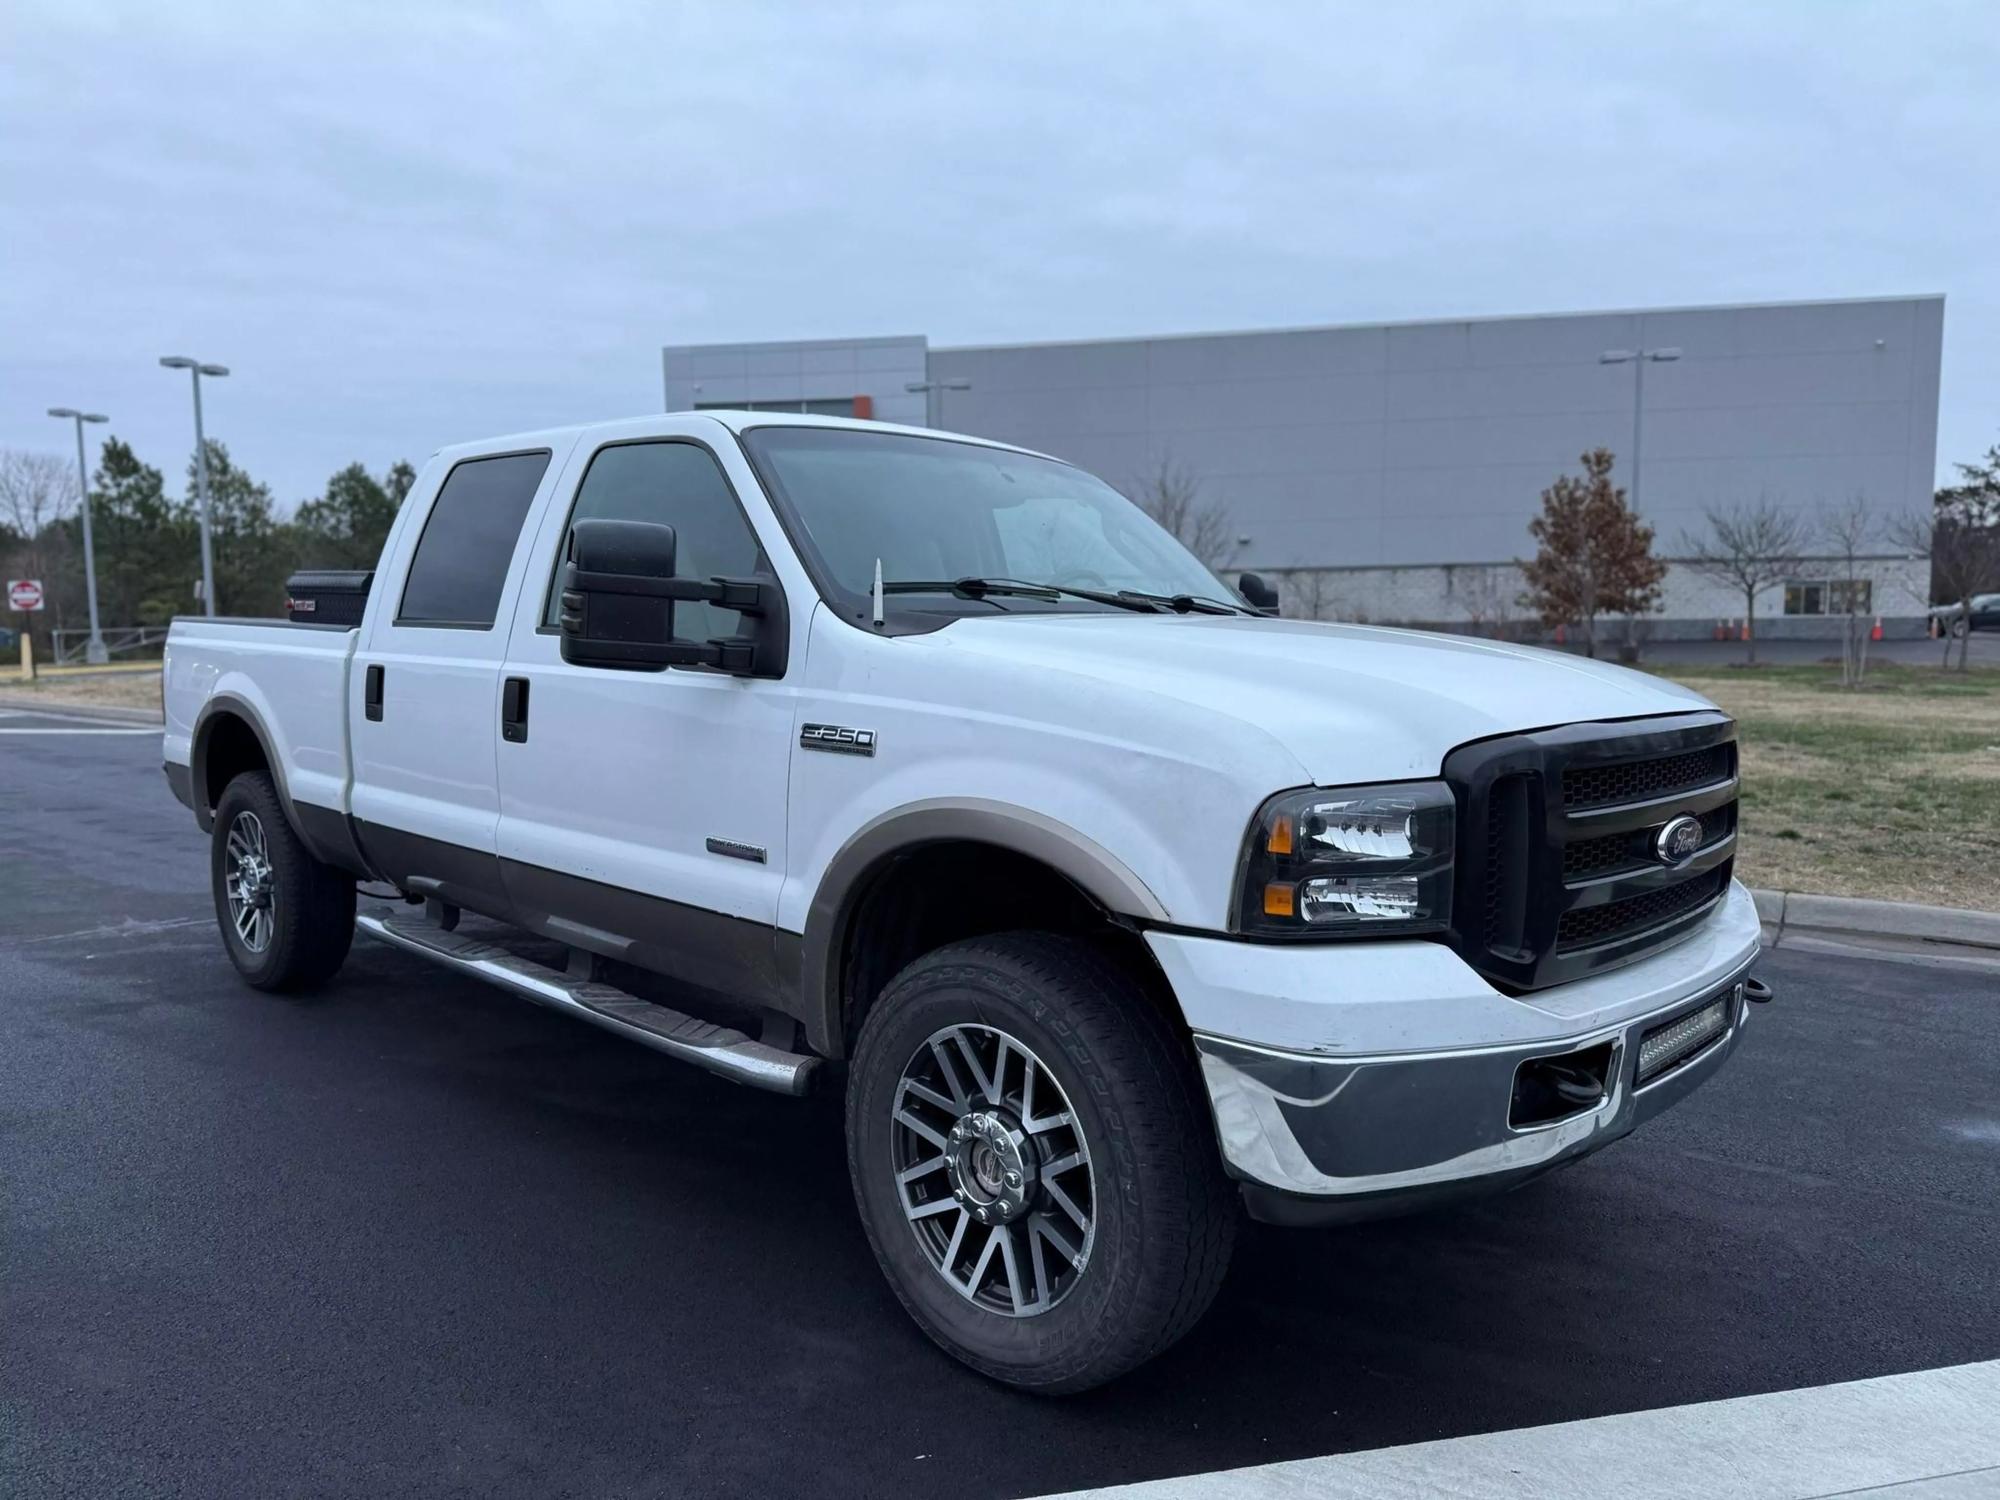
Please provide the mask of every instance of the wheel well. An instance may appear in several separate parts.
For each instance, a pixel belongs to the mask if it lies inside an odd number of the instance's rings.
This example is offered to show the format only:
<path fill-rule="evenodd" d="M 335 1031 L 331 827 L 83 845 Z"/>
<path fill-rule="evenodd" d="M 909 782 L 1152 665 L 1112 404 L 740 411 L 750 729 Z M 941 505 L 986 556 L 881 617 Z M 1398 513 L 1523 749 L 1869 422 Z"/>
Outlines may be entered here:
<path fill-rule="evenodd" d="M 263 744 L 248 722 L 236 713 L 218 713 L 207 729 L 203 742 L 201 789 L 211 810 L 218 805 L 224 790 L 235 777 L 247 771 L 271 769 Z"/>
<path fill-rule="evenodd" d="M 889 856 L 867 877 L 847 923 L 838 955 L 843 1050 L 849 1051 L 869 1008 L 895 975 L 921 955 L 952 942 L 995 933 L 1032 929 L 1085 937 L 1130 970 L 1150 999 L 1164 1008 L 1178 1034 L 1185 1030 L 1167 982 L 1136 929 L 1110 914 L 1060 872 L 1034 858 L 998 846 L 969 841 L 927 843 Z"/>

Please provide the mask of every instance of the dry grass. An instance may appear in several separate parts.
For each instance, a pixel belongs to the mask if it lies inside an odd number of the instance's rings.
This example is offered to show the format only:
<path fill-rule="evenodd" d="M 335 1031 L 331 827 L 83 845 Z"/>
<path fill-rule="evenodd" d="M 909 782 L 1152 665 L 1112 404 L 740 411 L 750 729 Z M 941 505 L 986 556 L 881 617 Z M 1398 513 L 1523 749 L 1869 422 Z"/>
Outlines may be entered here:
<path fill-rule="evenodd" d="M 1839 687 L 1837 671 L 1821 667 L 1679 669 L 1670 674 L 1714 700 L 1739 720 L 1744 784 L 1739 874 L 1750 884 L 1786 890 L 1880 898 L 2000 911 L 2000 669 L 1961 673 L 1886 664 L 1871 670 L 1869 685 L 1856 692 Z M 29 693 L 52 708 L 68 703 L 157 709 L 160 683 L 156 673 L 46 677 L 30 690 L 0 676 L 0 693 Z"/>
<path fill-rule="evenodd" d="M 45 672 L 32 684 L 23 683 L 17 675 L 0 675 L 0 694 L 21 702 L 29 698 L 54 710 L 66 705 L 108 706 L 158 711 L 162 700 L 159 670 L 107 673 L 69 673 Z"/>
<path fill-rule="evenodd" d="M 2000 911 L 2000 671 L 1944 672 L 1931 668 L 1887 665 L 1874 668 L 1862 690 L 1843 689 L 1833 668 L 1677 669 L 1670 675 L 1710 697 L 1738 719 L 1744 784 L 1739 874 L 1749 885 Z"/>

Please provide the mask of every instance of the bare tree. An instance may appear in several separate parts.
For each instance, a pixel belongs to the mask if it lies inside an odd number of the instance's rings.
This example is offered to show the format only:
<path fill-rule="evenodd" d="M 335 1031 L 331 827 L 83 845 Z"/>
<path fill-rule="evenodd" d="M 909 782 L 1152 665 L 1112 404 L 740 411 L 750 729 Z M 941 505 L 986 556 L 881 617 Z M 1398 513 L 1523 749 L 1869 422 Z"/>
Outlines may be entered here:
<path fill-rule="evenodd" d="M 1238 545 L 1233 532 L 1233 518 L 1227 506 L 1202 500 L 1200 478 L 1169 455 L 1164 455 L 1153 473 L 1133 483 L 1131 497 L 1145 513 L 1182 543 L 1204 566 L 1219 570 L 1235 555 Z"/>
<path fill-rule="evenodd" d="M 1755 626 L 1756 597 L 1760 591 L 1795 575 L 1806 538 L 1806 527 L 1801 517 L 1762 495 L 1754 504 L 1706 507 L 1707 537 L 1682 533 L 1681 546 L 1691 571 L 1742 592 L 1744 598 L 1748 662 L 1755 664 L 1757 633 Z"/>
<path fill-rule="evenodd" d="M 1325 569 L 1304 569 L 1289 572 L 1284 579 L 1290 597 L 1292 617 L 1315 621 L 1336 618 L 1340 614 L 1338 601 L 1332 590 L 1332 573 Z"/>
<path fill-rule="evenodd" d="M 1973 595 L 2000 590 L 2000 516 L 1988 521 L 1977 496 L 1967 498 L 1948 490 L 1940 491 L 1929 515 L 1908 518 L 1890 531 L 1895 546 L 1930 560 L 1929 580 L 1921 599 L 1926 607 L 1942 602 L 1957 606 L 1957 619 L 1968 622 L 1968 629 L 1955 636 L 1952 616 L 1942 617 L 1943 665 L 1949 665 L 1955 640 L 1958 647 L 1958 669 L 1968 669 Z"/>
<path fill-rule="evenodd" d="M 1912 559 L 1923 558 L 1933 565 L 1918 579 L 1904 578 L 1899 583 L 1899 590 L 1921 610 L 1929 612 L 1937 602 L 1933 592 L 1942 585 L 1934 582 L 1936 534 L 1936 518 L 1930 514 L 1912 514 L 1891 521 L 1885 529 L 1885 535 L 1892 547 L 1909 555 Z M 1952 645 L 1949 632 L 1940 632 L 1944 637 L 1942 667 L 1949 667 Z"/>
<path fill-rule="evenodd" d="M 1835 604 L 1842 605 L 1842 681 L 1845 686 L 1860 687 L 1864 679 L 1870 631 L 1868 613 L 1860 609 L 1863 578 L 1860 561 L 1880 539 L 1878 523 L 1865 496 L 1856 494 L 1843 504 L 1822 510 L 1819 527 L 1823 542 L 1841 569 L 1830 591 L 1840 596 L 1827 599 L 1828 614 L 1835 614 Z"/>
<path fill-rule="evenodd" d="M 55 527 L 73 509 L 77 496 L 76 474 L 71 463 L 54 454 L 11 449 L 0 450 L 0 529 L 18 535 L 18 558 L 28 575 L 43 580 L 53 594 L 55 590 L 51 575 L 50 548 L 61 554 L 65 538 Z M 61 625 L 60 602 L 56 603 L 56 625 Z"/>
<path fill-rule="evenodd" d="M 0 450 L 0 523 L 19 535 L 31 548 L 46 529 L 65 516 L 76 502 L 76 477 L 73 465 L 57 455 L 13 449 Z"/>
<path fill-rule="evenodd" d="M 1514 612 L 1522 582 L 1520 564 L 1516 563 L 1471 567 L 1461 575 L 1457 592 L 1474 632 L 1507 638 L 1516 617 Z"/>

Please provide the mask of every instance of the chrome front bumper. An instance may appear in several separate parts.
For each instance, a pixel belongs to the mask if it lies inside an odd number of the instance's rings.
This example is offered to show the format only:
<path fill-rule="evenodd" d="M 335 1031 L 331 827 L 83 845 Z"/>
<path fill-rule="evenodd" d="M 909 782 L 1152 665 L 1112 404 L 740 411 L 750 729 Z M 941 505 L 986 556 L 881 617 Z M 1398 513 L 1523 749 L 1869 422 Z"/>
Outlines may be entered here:
<path fill-rule="evenodd" d="M 1440 1033 L 1437 1045 L 1395 1050 L 1276 1047 L 1196 1028 L 1194 1037 L 1223 1155 L 1258 1217 L 1284 1222 L 1329 1222 L 1374 1217 L 1501 1189 L 1597 1150 L 1683 1098 L 1716 1072 L 1736 1047 L 1746 1019 L 1745 982 L 1758 953 L 1754 911 L 1742 892 L 1691 937 L 1632 966 L 1560 990 L 1592 990 L 1589 996 L 1548 991 L 1520 998 L 1489 991 L 1495 1035 L 1477 1043 Z M 1604 1094 L 1595 1104 L 1543 1124 L 1511 1124 L 1517 1076 L 1524 1064 L 1589 1052 L 1609 1045 Z M 1719 999 L 1725 1000 L 1726 1030 L 1642 1085 L 1637 1079 L 1641 1036 Z M 1337 1036 L 1350 1007 L 1336 1000 L 1314 1009 Z M 1466 995 L 1435 1007 L 1463 1034 Z M 1421 1030 L 1407 1024 L 1434 1007 L 1417 1005 L 1401 1013 L 1398 1041 Z M 1626 1004 L 1612 1001 L 1623 973 Z"/>

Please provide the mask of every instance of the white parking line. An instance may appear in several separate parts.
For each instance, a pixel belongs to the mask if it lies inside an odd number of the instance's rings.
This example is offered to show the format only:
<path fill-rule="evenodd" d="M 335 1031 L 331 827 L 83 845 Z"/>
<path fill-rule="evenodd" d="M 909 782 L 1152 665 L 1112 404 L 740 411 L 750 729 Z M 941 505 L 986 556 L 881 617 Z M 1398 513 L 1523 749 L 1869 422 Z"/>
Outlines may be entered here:
<path fill-rule="evenodd" d="M 1825 1500 L 1866 1490 L 1880 1500 L 2000 1495 L 2000 1360 L 1904 1375 L 1292 1462 L 1071 1494 L 1056 1500 L 1248 1500 L 1311 1496 L 1316 1500 L 1526 1500 L 1548 1496 L 1614 1494 L 1626 1500 Z"/>

